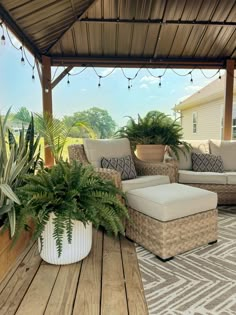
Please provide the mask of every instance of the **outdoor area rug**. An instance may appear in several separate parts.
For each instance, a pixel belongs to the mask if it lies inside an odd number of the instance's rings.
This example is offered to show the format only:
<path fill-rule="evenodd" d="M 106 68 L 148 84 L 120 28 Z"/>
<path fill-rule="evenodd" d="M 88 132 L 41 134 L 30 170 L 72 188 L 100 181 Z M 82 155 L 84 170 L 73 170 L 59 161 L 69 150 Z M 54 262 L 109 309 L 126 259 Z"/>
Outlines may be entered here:
<path fill-rule="evenodd" d="M 139 246 L 136 247 L 139 265 L 142 277 L 144 289 L 150 315 L 225 315 L 236 314 L 236 207 L 225 207 L 219 207 L 219 236 L 217 244 L 205 246 L 199 248 L 177 256 L 171 261 L 164 263 L 157 259 L 153 254 Z"/>

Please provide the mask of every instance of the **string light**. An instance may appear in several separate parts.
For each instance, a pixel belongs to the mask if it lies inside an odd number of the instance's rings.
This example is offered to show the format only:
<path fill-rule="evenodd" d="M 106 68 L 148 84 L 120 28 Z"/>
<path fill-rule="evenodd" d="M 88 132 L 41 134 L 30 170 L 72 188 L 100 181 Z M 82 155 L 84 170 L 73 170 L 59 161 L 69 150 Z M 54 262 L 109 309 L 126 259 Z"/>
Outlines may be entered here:
<path fill-rule="evenodd" d="M 25 62 L 23 54 L 23 47 L 22 46 L 20 47 L 21 53 L 21 64 L 24 65 L 25 65 Z"/>
<path fill-rule="evenodd" d="M 210 79 L 214 77 L 218 74 L 218 78 L 221 79 L 221 74 L 219 68 L 213 75 L 209 76 L 208 76 L 204 73 L 202 69 L 195 67 L 190 71 L 183 74 L 179 73 L 175 70 L 169 67 L 169 65 L 167 64 L 164 71 L 161 75 L 155 75 L 151 72 L 149 68 L 145 68 L 144 66 L 140 67 L 134 75 L 133 77 L 130 77 L 126 75 L 123 68 L 120 68 L 122 72 L 124 77 L 128 80 L 128 90 L 130 90 L 132 86 L 132 82 L 143 68 L 147 70 L 150 75 L 151 76 L 159 80 L 158 86 L 161 87 L 162 85 L 162 81 L 161 83 L 162 78 L 165 74 L 168 69 L 172 70 L 173 72 L 179 76 L 185 76 L 190 75 L 190 81 L 192 85 L 193 83 L 193 71 L 196 69 L 200 70 L 204 77 L 208 79 Z M 34 68 L 35 70 L 35 64 L 36 60 L 34 60 L 34 65 L 31 64 L 25 52 L 24 46 L 16 47 L 13 42 L 7 28 L 5 24 L 1 20 L 0 25 L 1 29 L 2 27 L 1 44 L 5 46 L 6 40 L 5 34 L 6 34 L 12 46 L 16 49 L 21 51 L 21 61 L 22 65 L 25 65 L 25 60 L 29 64 L 32 69 L 32 81 L 36 80 L 35 79 Z M 80 74 L 87 69 L 88 66 L 92 67 L 98 78 L 98 87 L 101 87 L 101 79 L 109 76 L 118 68 L 116 67 L 115 67 L 108 73 L 104 75 L 99 75 L 93 65 L 84 65 L 84 68 L 80 71 L 76 73 L 68 73 L 67 79 L 67 83 L 68 87 L 70 85 L 70 81 L 69 76 L 71 75 L 75 76 Z M 58 66 L 51 81 L 52 82 L 53 81 L 55 76 L 58 69 Z M 49 92 L 47 88 L 45 88 L 45 92 Z M 5 30 L 4 32 L 4 28 L 5 26 Z"/>
<path fill-rule="evenodd" d="M 5 40 L 4 29 L 2 23 L 0 25 L 2 29 L 1 43 L 3 45 L 5 45 Z"/>
<path fill-rule="evenodd" d="M 67 85 L 69 86 L 70 85 L 70 81 L 69 78 L 70 74 L 68 72 L 67 79 Z"/>
<path fill-rule="evenodd" d="M 32 80 L 34 83 L 35 79 L 34 70 L 35 67 L 33 65 L 32 70 Z"/>
<path fill-rule="evenodd" d="M 98 87 L 101 87 L 101 78 L 102 78 L 99 74 L 99 78 Z"/>
<path fill-rule="evenodd" d="M 128 78 L 128 87 L 129 91 L 131 87 L 130 84 L 130 78 Z"/>
<path fill-rule="evenodd" d="M 193 83 L 192 71 L 189 72 L 189 73 L 191 77 L 190 81 L 192 85 Z"/>

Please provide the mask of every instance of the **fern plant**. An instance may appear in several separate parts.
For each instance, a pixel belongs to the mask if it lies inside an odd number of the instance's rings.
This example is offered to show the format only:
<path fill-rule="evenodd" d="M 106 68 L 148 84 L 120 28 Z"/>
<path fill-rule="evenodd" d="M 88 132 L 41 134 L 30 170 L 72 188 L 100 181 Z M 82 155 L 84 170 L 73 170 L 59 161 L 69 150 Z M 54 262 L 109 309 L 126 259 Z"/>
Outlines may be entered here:
<path fill-rule="evenodd" d="M 172 150 L 175 154 L 177 158 L 179 157 L 178 150 L 182 151 L 185 155 L 185 151 L 179 146 L 182 145 L 188 152 L 191 147 L 188 143 L 180 139 L 183 137 L 182 128 L 176 119 L 175 121 L 169 116 L 165 114 L 158 111 L 150 111 L 142 118 L 139 114 L 137 121 L 133 118 L 129 116 L 129 120 L 126 125 L 120 129 L 117 133 L 118 137 L 125 137 L 129 139 L 134 150 L 137 144 L 159 144 L 168 145 Z"/>
<path fill-rule="evenodd" d="M 21 207 L 21 221 L 18 221 L 18 230 L 22 230 L 29 219 L 32 218 L 35 224 L 34 238 L 41 238 L 41 249 L 43 245 L 43 240 L 41 235 L 49 219 L 49 214 L 54 213 L 54 231 L 53 235 L 55 239 L 59 258 L 62 251 L 62 241 L 64 232 L 66 231 L 68 243 L 72 242 L 72 232 L 73 220 L 79 220 L 85 224 L 92 222 L 95 227 L 103 226 L 109 233 L 119 234 L 118 233 L 124 233 L 124 228 L 122 222 L 123 219 L 128 217 L 127 209 L 117 196 L 123 196 L 123 194 L 112 182 L 103 180 L 90 166 L 84 166 L 74 161 L 70 164 L 61 160 L 51 169 L 39 171 L 35 176 L 31 175 L 26 176 L 26 180 L 27 184 L 20 188 L 18 192 L 24 203 Z"/>

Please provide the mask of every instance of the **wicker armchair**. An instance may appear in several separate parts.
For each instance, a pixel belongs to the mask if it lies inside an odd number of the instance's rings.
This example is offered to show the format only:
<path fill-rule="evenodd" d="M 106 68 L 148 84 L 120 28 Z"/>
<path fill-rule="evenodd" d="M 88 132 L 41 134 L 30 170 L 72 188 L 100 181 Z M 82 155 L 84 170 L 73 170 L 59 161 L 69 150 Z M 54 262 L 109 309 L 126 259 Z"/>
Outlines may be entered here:
<path fill-rule="evenodd" d="M 176 173 L 177 175 L 176 165 L 172 163 L 157 163 L 141 161 L 133 154 L 133 158 L 137 174 L 137 175 L 141 176 L 148 175 L 164 175 L 169 176 L 171 182 L 176 182 Z M 69 157 L 70 161 L 77 160 L 86 165 L 90 164 L 87 158 L 83 145 L 76 144 L 68 146 Z M 103 178 L 113 180 L 117 187 L 121 187 L 121 178 L 120 173 L 114 170 L 101 168 L 95 168 Z"/>

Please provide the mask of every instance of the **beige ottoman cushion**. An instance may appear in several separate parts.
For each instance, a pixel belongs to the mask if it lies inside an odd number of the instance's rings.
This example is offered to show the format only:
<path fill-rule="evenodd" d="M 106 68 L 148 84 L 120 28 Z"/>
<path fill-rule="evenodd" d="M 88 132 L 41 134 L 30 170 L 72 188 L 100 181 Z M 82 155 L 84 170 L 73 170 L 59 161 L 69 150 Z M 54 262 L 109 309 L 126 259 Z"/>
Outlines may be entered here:
<path fill-rule="evenodd" d="M 168 176 L 160 175 L 151 175 L 149 176 L 139 176 L 136 178 L 128 180 L 123 180 L 122 183 L 122 188 L 123 192 L 126 192 L 130 190 L 142 188 L 159 185 L 171 183 Z"/>
<path fill-rule="evenodd" d="M 213 209 L 215 209 L 217 205 L 217 194 L 206 190 L 181 184 L 174 183 L 172 184 L 167 184 L 131 190 L 126 193 L 128 204 L 131 208 L 136 210 L 160 221 L 168 221 L 188 216 Z"/>

